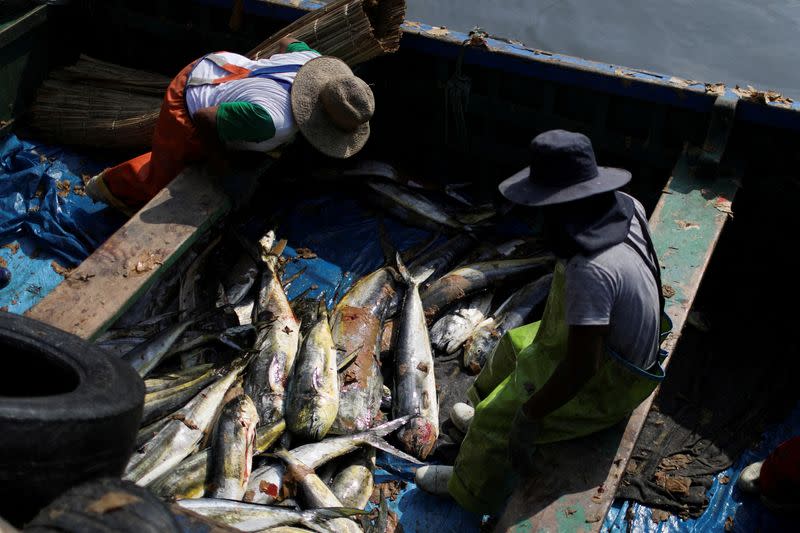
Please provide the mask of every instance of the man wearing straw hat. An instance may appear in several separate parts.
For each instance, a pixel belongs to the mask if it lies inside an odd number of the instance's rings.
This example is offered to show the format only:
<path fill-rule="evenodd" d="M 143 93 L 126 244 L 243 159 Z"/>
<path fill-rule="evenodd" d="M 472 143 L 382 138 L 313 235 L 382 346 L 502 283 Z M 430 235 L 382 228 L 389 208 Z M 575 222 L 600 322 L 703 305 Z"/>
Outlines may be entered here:
<path fill-rule="evenodd" d="M 281 40 L 279 52 L 268 59 L 253 60 L 230 52 L 208 54 L 185 67 L 173 80 L 167 89 L 153 137 L 152 151 L 103 171 L 88 182 L 85 192 L 96 201 L 102 201 L 130 214 L 148 202 L 189 164 L 206 161 L 218 172 L 224 165 L 224 153 L 228 150 L 272 151 L 292 140 L 299 129 L 312 146 L 330 157 L 347 158 L 358 152 L 365 145 L 370 133 L 369 121 L 374 111 L 374 97 L 368 85 L 354 74 L 344 62 L 334 57 L 322 56 L 302 42 L 289 38 Z"/>

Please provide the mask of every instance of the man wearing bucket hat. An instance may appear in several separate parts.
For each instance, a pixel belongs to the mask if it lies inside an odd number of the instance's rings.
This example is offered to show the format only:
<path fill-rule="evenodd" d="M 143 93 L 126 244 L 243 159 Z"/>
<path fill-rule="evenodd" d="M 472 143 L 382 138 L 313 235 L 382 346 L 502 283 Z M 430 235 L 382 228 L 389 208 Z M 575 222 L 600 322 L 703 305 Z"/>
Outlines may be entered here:
<path fill-rule="evenodd" d="M 514 204 L 541 210 L 545 238 L 558 257 L 543 320 L 512 330 L 503 336 L 467 395 L 476 407 L 470 420 L 468 406 L 458 404 L 450 418 L 467 432 L 454 467 L 429 466 L 417 470 L 417 485 L 432 492 L 448 492 L 467 510 L 490 514 L 500 511 L 519 476 L 533 472 L 533 453 L 537 445 L 581 437 L 611 426 L 623 419 L 652 392 L 662 377 L 660 340 L 669 327 L 663 311 L 658 260 L 652 244 L 643 207 L 636 199 L 617 190 L 631 180 L 629 171 L 597 166 L 590 139 L 581 134 L 555 129 L 536 136 L 530 146 L 530 166 L 500 184 L 500 192 Z"/>
<path fill-rule="evenodd" d="M 211 53 L 193 62 L 177 75 L 168 87 L 153 136 L 152 151 L 108 169 L 91 179 L 86 187 L 86 193 L 96 201 L 102 201 L 129 213 L 143 205 L 180 173 L 186 165 L 207 160 L 216 168 L 224 165 L 223 153 L 229 150 L 271 152 L 290 141 L 299 130 L 312 146 L 330 157 L 346 158 L 355 154 L 365 145 L 370 133 L 369 121 L 374 111 L 374 97 L 368 85 L 354 74 L 344 62 L 334 57 L 322 56 L 302 42 L 287 38 L 280 43 L 280 52 L 267 59 L 255 60 L 229 52 Z"/>

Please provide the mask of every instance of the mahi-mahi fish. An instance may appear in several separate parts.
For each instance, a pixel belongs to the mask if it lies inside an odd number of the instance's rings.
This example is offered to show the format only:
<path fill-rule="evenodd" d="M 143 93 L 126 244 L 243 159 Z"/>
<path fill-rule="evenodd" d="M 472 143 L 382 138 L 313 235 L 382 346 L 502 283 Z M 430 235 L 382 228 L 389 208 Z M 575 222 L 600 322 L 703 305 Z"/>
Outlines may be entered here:
<path fill-rule="evenodd" d="M 184 407 L 172 416 L 172 420 L 167 424 L 149 441 L 145 444 L 141 453 L 135 453 L 129 462 L 123 477 L 142 486 L 146 485 L 196 451 L 204 437 L 210 430 L 222 406 L 224 396 L 233 383 L 237 380 L 248 364 L 250 357 L 242 357 L 232 363 L 227 375 L 202 390 Z"/>
<path fill-rule="evenodd" d="M 360 279 L 342 298 L 333 310 L 331 318 L 331 330 L 334 343 L 339 351 L 339 361 L 352 354 L 356 354 L 354 360 L 339 376 L 340 397 L 338 412 L 332 429 L 339 433 L 351 433 L 367 429 L 373 425 L 380 409 L 383 381 L 380 365 L 380 350 L 381 334 L 387 306 L 394 294 L 394 279 L 388 268 L 383 267 Z"/>
<path fill-rule="evenodd" d="M 455 353 L 469 337 L 474 330 L 486 317 L 490 310 L 493 293 L 486 291 L 456 303 L 454 307 L 444 315 L 431 327 L 430 334 L 431 341 L 434 347 L 448 354 Z"/>
<path fill-rule="evenodd" d="M 287 427 L 292 433 L 305 439 L 319 441 L 327 434 L 333 424 L 339 408 L 339 384 L 337 360 L 337 351 L 332 338 L 325 301 L 321 298 L 317 320 L 303 341 L 288 383 L 285 409 L 286 415 Z"/>
<path fill-rule="evenodd" d="M 255 321 L 258 325 L 255 348 L 258 352 L 243 383 L 245 392 L 254 402 L 262 425 L 272 425 L 283 418 L 287 381 L 292 370 L 298 349 L 300 333 L 300 325 L 292 310 L 277 274 L 278 258 L 285 243 L 282 241 L 274 247 L 269 246 L 275 237 L 269 234 L 260 241 L 262 260 L 265 266 L 256 303 Z"/>
<path fill-rule="evenodd" d="M 245 394 L 241 394 L 230 401 L 224 406 L 218 421 L 212 446 L 212 477 L 210 497 L 241 500 L 244 495 L 246 487 L 252 468 L 252 458 L 255 451 L 256 429 L 258 422 L 258 416 L 252 400 Z"/>

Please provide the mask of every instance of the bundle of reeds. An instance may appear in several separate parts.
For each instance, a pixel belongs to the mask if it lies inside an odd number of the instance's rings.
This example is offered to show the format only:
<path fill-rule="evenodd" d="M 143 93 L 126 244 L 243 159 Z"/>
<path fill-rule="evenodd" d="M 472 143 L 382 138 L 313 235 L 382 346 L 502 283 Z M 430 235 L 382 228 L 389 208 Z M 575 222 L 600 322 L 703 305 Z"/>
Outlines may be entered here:
<path fill-rule="evenodd" d="M 383 54 L 398 50 L 402 33 L 400 28 L 405 16 L 405 0 L 337 0 L 325 6 L 310 12 L 276 33 L 248 53 L 249 57 L 256 59 L 268 57 L 277 52 L 280 39 L 289 36 L 304 42 L 324 55 L 336 56 L 352 66 Z"/>
<path fill-rule="evenodd" d="M 76 64 L 52 72 L 51 77 L 42 84 L 28 115 L 28 126 L 37 137 L 50 142 L 106 148 L 146 149 L 150 146 L 163 95 L 170 80 L 162 75 L 136 70 L 105 62 L 82 55 Z"/>
<path fill-rule="evenodd" d="M 125 67 L 93 58 L 82 54 L 75 65 L 68 66 L 51 73 L 51 79 L 60 80 L 69 82 L 87 84 L 98 87 L 107 87 L 119 91 L 127 91 L 133 94 L 142 95 L 151 95 L 161 99 L 170 81 L 168 77 L 158 74 Z"/>
<path fill-rule="evenodd" d="M 49 141 L 76 145 L 115 148 L 145 148 L 150 146 L 163 94 L 170 80 L 163 76 L 107 63 L 82 55 L 75 65 L 56 71 L 40 88 L 30 113 L 30 126 L 38 136 Z M 405 0 L 337 0 L 327 5 L 310 12 L 265 40 L 247 55 L 253 59 L 266 58 L 278 51 L 278 42 L 286 35 L 303 41 L 324 55 L 336 56 L 352 66 L 383 54 L 397 51 L 402 33 L 400 27 L 405 17 Z"/>

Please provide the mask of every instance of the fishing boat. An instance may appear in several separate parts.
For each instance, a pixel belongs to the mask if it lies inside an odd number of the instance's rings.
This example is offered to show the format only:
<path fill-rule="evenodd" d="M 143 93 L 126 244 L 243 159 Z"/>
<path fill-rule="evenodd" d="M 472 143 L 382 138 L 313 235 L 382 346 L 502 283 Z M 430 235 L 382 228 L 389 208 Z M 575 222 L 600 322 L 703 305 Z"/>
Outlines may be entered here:
<path fill-rule="evenodd" d="M 656 247 L 662 260 L 667 312 L 675 327 L 664 348 L 673 352 L 725 223 L 732 215 L 732 203 L 742 181 L 764 179 L 794 162 L 800 124 L 800 104 L 775 92 L 712 84 L 540 50 L 477 30 L 467 34 L 415 21 L 404 22 L 400 51 L 359 65 L 357 73 L 372 83 L 378 105 L 369 148 L 371 156 L 406 160 L 411 171 L 453 182 L 477 182 L 489 188 L 527 163 L 527 144 L 536 133 L 556 127 L 585 133 L 591 138 L 602 164 L 629 168 L 634 176 L 632 191 L 646 206 Z M 229 26 L 232 2 L 220 0 L 184 0 L 90 1 L 92 19 L 79 21 L 69 6 L 37 6 L 0 25 L 0 84 L 0 116 L 3 132 L 10 131 L 49 69 L 70 54 L 85 53 L 100 59 L 170 75 L 192 59 L 216 48 L 245 52 L 273 31 L 325 3 L 307 0 L 267 0 L 243 2 L 245 22 L 233 31 Z M 94 252 L 67 279 L 47 294 L 25 314 L 87 339 L 97 338 L 194 242 L 230 211 L 230 201 L 195 169 L 181 175 Z M 556 452 L 551 468 L 531 487 L 518 489 L 499 524 L 510 531 L 599 531 L 656 393 L 635 410 L 625 426 L 603 432 L 601 437 Z M 74 29 L 79 23 L 81 39 L 67 39 Z M 150 258 L 153 267 L 139 270 L 136 265 Z"/>

